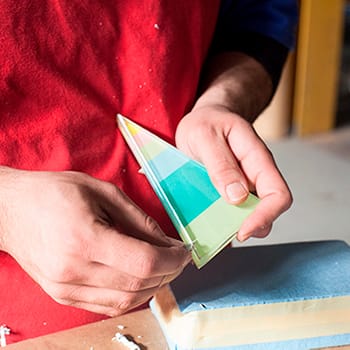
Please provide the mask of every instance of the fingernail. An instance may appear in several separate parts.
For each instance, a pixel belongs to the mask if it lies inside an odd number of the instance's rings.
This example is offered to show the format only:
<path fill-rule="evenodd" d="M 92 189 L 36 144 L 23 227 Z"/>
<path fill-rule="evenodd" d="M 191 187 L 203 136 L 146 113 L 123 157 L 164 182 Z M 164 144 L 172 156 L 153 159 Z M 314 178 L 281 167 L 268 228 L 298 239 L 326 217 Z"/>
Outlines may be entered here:
<path fill-rule="evenodd" d="M 233 203 L 238 202 L 245 197 L 246 197 L 247 193 L 247 191 L 243 185 L 239 182 L 234 182 L 236 183 L 232 183 L 226 186 L 226 193 L 230 201 L 235 202 Z"/>

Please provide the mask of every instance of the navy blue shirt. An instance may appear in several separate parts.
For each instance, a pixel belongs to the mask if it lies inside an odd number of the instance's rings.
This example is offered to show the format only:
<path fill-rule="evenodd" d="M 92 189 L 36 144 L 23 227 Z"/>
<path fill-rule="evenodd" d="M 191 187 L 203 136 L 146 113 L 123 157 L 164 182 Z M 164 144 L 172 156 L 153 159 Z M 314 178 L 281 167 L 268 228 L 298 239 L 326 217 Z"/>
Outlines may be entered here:
<path fill-rule="evenodd" d="M 218 22 L 212 48 L 212 52 L 235 51 L 243 52 L 253 57 L 262 64 L 270 75 L 275 89 L 278 84 L 283 66 L 289 51 L 295 45 L 296 30 L 298 18 L 298 0 L 222 0 L 220 10 Z"/>

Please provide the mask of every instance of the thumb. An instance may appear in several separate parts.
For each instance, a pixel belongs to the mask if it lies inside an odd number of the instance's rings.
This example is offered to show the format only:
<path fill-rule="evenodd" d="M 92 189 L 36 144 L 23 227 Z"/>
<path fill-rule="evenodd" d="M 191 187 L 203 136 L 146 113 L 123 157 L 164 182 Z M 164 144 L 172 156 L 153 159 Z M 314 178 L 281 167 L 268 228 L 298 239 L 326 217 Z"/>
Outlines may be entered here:
<path fill-rule="evenodd" d="M 248 186 L 248 182 L 240 167 L 238 162 L 235 157 L 226 140 L 223 138 L 216 138 L 214 142 L 206 142 L 201 145 L 198 156 L 201 161 L 207 169 L 210 178 L 213 184 L 222 197 L 229 203 L 237 205 L 243 202 L 247 197 L 249 193 Z"/>

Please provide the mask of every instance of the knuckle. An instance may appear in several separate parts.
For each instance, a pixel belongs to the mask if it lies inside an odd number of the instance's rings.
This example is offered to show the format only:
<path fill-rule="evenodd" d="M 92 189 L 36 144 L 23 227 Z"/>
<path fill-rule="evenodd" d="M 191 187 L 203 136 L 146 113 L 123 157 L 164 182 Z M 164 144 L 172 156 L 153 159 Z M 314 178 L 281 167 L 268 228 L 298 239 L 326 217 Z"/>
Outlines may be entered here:
<path fill-rule="evenodd" d="M 149 254 L 139 253 L 135 260 L 135 264 L 138 272 L 138 276 L 141 278 L 146 278 L 150 277 L 153 273 L 155 269 L 157 261 L 157 257 L 153 254 Z"/>
<path fill-rule="evenodd" d="M 74 299 L 72 298 L 71 297 L 67 287 L 56 283 L 51 284 L 43 287 L 47 294 L 49 294 L 54 300 L 63 305 L 72 305 Z"/>
<path fill-rule="evenodd" d="M 61 263 L 54 263 L 49 266 L 46 273 L 46 277 L 50 279 L 52 281 L 58 283 L 68 283 L 77 279 L 78 277 L 78 273 L 72 264 L 63 262 L 59 262 Z"/>
<path fill-rule="evenodd" d="M 107 182 L 104 185 L 109 194 L 113 196 L 113 197 L 117 197 L 118 196 L 120 192 L 117 186 L 111 183 Z"/>
<path fill-rule="evenodd" d="M 190 134 L 192 136 L 192 140 L 196 142 L 200 139 L 212 140 L 212 139 L 218 137 L 217 132 L 212 126 L 207 124 L 208 123 L 201 123 L 197 125 L 196 124 L 196 128 L 194 128 Z"/>
<path fill-rule="evenodd" d="M 161 229 L 160 228 L 158 224 L 151 216 L 147 215 L 146 215 L 144 219 L 144 226 L 147 232 L 152 233 L 154 233 Z"/>
<path fill-rule="evenodd" d="M 110 317 L 115 317 L 120 316 L 125 312 L 114 308 L 112 308 L 105 314 L 108 315 Z"/>
<path fill-rule="evenodd" d="M 116 309 L 122 311 L 120 312 L 125 312 L 132 308 L 133 304 L 133 299 L 134 299 L 132 295 L 131 294 L 127 294 L 120 298 L 120 299 L 117 304 L 115 308 Z"/>
<path fill-rule="evenodd" d="M 108 193 L 108 197 L 113 198 L 113 199 L 117 205 L 118 204 L 122 202 L 123 202 L 125 206 L 128 198 L 115 184 L 108 182 L 104 182 L 101 184 L 101 188 L 107 195 Z"/>
<path fill-rule="evenodd" d="M 293 198 L 291 192 L 288 190 L 281 192 L 282 203 L 282 207 L 284 211 L 288 210 L 291 206 L 293 202 Z"/>
<path fill-rule="evenodd" d="M 210 176 L 213 183 L 216 184 L 224 186 L 237 180 L 241 178 L 242 176 L 239 171 L 235 166 L 233 162 L 227 159 L 223 158 L 221 159 L 217 159 L 215 162 L 215 168 L 210 170 Z"/>
<path fill-rule="evenodd" d="M 58 259 L 52 258 L 45 268 L 44 274 L 47 279 L 52 282 L 59 283 L 68 283 L 79 280 L 81 276 L 80 275 L 79 270 L 74 263 L 70 257 L 62 257 Z"/>
<path fill-rule="evenodd" d="M 127 290 L 132 292 L 136 292 L 141 290 L 143 288 L 144 284 L 144 280 L 139 278 L 131 278 L 128 283 L 127 286 Z"/>
<path fill-rule="evenodd" d="M 58 303 L 65 306 L 74 306 L 75 304 L 75 302 L 71 300 L 66 299 L 58 297 L 52 297 L 54 301 L 55 300 Z"/>
<path fill-rule="evenodd" d="M 187 125 L 183 125 L 182 128 L 183 133 L 182 137 L 186 136 L 185 138 L 187 143 L 191 144 L 192 147 L 197 143 L 199 139 L 203 139 L 210 140 L 218 135 L 216 131 L 206 120 L 202 120 L 202 122 L 197 124 L 193 127 Z"/>

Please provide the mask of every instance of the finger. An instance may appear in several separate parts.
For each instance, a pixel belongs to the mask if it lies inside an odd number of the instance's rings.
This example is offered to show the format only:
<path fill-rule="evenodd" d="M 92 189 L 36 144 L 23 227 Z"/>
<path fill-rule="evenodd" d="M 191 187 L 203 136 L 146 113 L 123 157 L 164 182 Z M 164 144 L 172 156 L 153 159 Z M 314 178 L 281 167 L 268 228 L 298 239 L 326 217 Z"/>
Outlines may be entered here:
<path fill-rule="evenodd" d="M 127 292 L 136 292 L 149 289 L 156 288 L 169 283 L 179 276 L 183 270 L 183 267 L 173 273 L 162 276 L 153 277 L 149 278 L 140 278 L 122 273 L 115 273 L 110 267 L 104 266 L 106 272 L 104 275 L 100 274 L 96 279 L 92 280 L 91 285 L 106 288 L 116 289 Z M 113 282 L 111 276 L 115 275 L 115 279 Z"/>
<path fill-rule="evenodd" d="M 70 274 L 66 279 L 62 278 L 59 280 L 50 280 L 53 282 L 80 285 L 118 290 L 128 292 L 136 292 L 158 287 L 164 283 L 168 283 L 176 277 L 181 271 L 168 275 L 145 278 L 139 278 L 118 270 L 114 269 L 109 266 L 94 262 L 93 263 L 87 264 L 84 269 L 81 268 L 75 271 L 75 275 Z"/>
<path fill-rule="evenodd" d="M 248 239 L 252 237 L 255 238 L 264 238 L 268 236 L 272 228 L 272 225 L 267 225 L 269 226 L 260 226 L 252 231 L 245 235 L 237 235 L 237 240 L 241 242 L 243 242 Z M 234 245 L 233 243 L 232 241 L 232 245 Z"/>
<path fill-rule="evenodd" d="M 255 189 L 259 197 L 262 198 L 273 195 L 280 198 L 280 202 L 286 206 L 291 203 L 291 196 L 290 191 L 286 183 L 276 165 L 271 153 L 262 140 L 258 137 L 252 128 L 248 128 L 244 131 L 238 127 L 230 134 L 229 139 L 230 147 L 234 148 L 242 169 L 246 175 L 250 183 L 255 184 Z M 239 144 L 235 145 L 236 133 L 244 133 L 245 143 L 245 147 Z"/>
<path fill-rule="evenodd" d="M 108 289 L 84 286 L 60 284 L 53 287 L 53 291 L 46 291 L 52 296 L 54 300 L 61 304 L 82 308 L 89 311 L 106 314 L 111 316 L 120 315 L 147 302 L 156 292 L 159 288 L 153 288 L 135 293 L 119 291 Z"/>
<path fill-rule="evenodd" d="M 250 183 L 254 184 L 256 192 L 261 201 L 253 212 L 243 223 L 238 233 L 237 238 L 242 241 L 252 236 L 264 237 L 269 233 L 273 221 L 289 208 L 292 202 L 292 195 L 286 183 L 276 165 L 272 155 L 265 145 L 256 135 L 253 129 L 247 129 L 245 134 L 246 148 L 243 148 L 238 145 L 235 149 L 239 158 L 242 169 L 247 176 Z M 232 143 L 231 147 L 235 147 L 234 143 L 235 135 L 231 134 L 228 142 Z M 244 132 L 237 127 L 236 132 Z"/>
<path fill-rule="evenodd" d="M 134 276 L 140 278 L 148 278 L 175 274 L 182 270 L 185 265 L 190 261 L 191 255 L 182 244 L 175 245 L 168 247 L 160 247 L 124 234 L 118 232 L 112 228 L 101 225 L 97 225 L 96 229 L 101 231 L 97 235 L 98 239 L 94 242 L 93 251 L 89 257 L 90 261 L 94 261 L 108 266 L 117 271 L 121 271 L 128 275 Z"/>
<path fill-rule="evenodd" d="M 106 315 L 112 317 L 117 316 L 116 311 L 114 308 L 106 306 L 94 304 L 86 303 L 81 301 L 69 302 L 59 299 L 53 299 L 58 303 L 64 305 L 74 306 L 74 307 L 98 314 Z"/>
<path fill-rule="evenodd" d="M 252 236 L 252 237 L 257 238 L 265 238 L 270 232 L 272 228 L 272 223 L 271 225 L 265 226 L 258 227 L 260 228 L 254 232 Z"/>
<path fill-rule="evenodd" d="M 238 204 L 242 202 L 247 198 L 248 192 L 248 183 L 240 168 L 238 163 L 235 158 L 225 139 L 217 139 L 217 140 L 215 145 L 206 143 L 202 150 L 207 156 L 203 158 L 204 164 L 208 171 L 208 173 L 214 185 L 223 198 L 228 202 L 232 204 Z"/>
<path fill-rule="evenodd" d="M 223 198 L 228 202 L 234 204 L 238 204 L 244 201 L 248 194 L 248 183 L 232 151 L 229 146 L 225 135 L 216 133 L 216 131 L 208 127 L 203 130 L 202 135 L 208 141 L 201 143 L 200 147 L 196 147 L 196 154 L 206 168 L 213 184 Z"/>
<path fill-rule="evenodd" d="M 272 223 L 284 212 L 291 206 L 292 200 L 291 194 L 285 182 L 275 166 L 273 165 L 272 160 L 264 162 L 263 160 L 260 162 L 261 168 L 257 175 L 255 180 L 257 193 L 261 200 L 253 212 L 243 223 L 238 233 L 237 239 L 241 240 L 245 240 L 251 236 L 257 236 L 262 237 L 268 234 L 271 228 Z"/>
<path fill-rule="evenodd" d="M 275 219 L 291 206 L 292 200 L 291 194 L 287 185 L 277 167 L 271 154 L 263 143 L 256 142 L 256 144 L 242 161 L 242 166 L 250 175 L 250 180 L 255 184 L 257 195 L 261 200 L 252 215 L 244 222 L 237 237 L 245 237 L 257 234 L 258 231 L 263 231 L 262 227 L 269 227 Z"/>
<path fill-rule="evenodd" d="M 155 245 L 164 246 L 171 246 L 178 243 L 177 240 L 166 236 L 166 235 L 161 229 L 155 220 L 149 216 L 142 210 L 126 195 L 112 184 L 103 183 L 103 196 L 100 202 L 104 211 L 110 219 L 113 226 L 119 231 L 150 243 Z"/>
<path fill-rule="evenodd" d="M 140 278 L 126 274 L 126 273 L 114 270 L 108 266 L 97 263 L 92 263 L 87 265 L 84 272 L 80 268 L 74 276 L 70 275 L 66 279 L 62 278 L 59 280 L 50 279 L 50 282 L 55 283 L 62 283 L 80 285 L 118 290 L 126 292 L 138 292 L 140 291 L 158 287 L 169 283 L 182 273 L 182 268 L 172 274 L 148 278 Z"/>
<path fill-rule="evenodd" d="M 268 234 L 275 219 L 283 213 L 290 205 L 289 196 L 282 194 L 275 193 L 264 197 L 259 203 L 252 214 L 244 221 L 237 235 L 237 240 L 243 241 L 247 239 L 252 236 L 264 237 Z"/>

